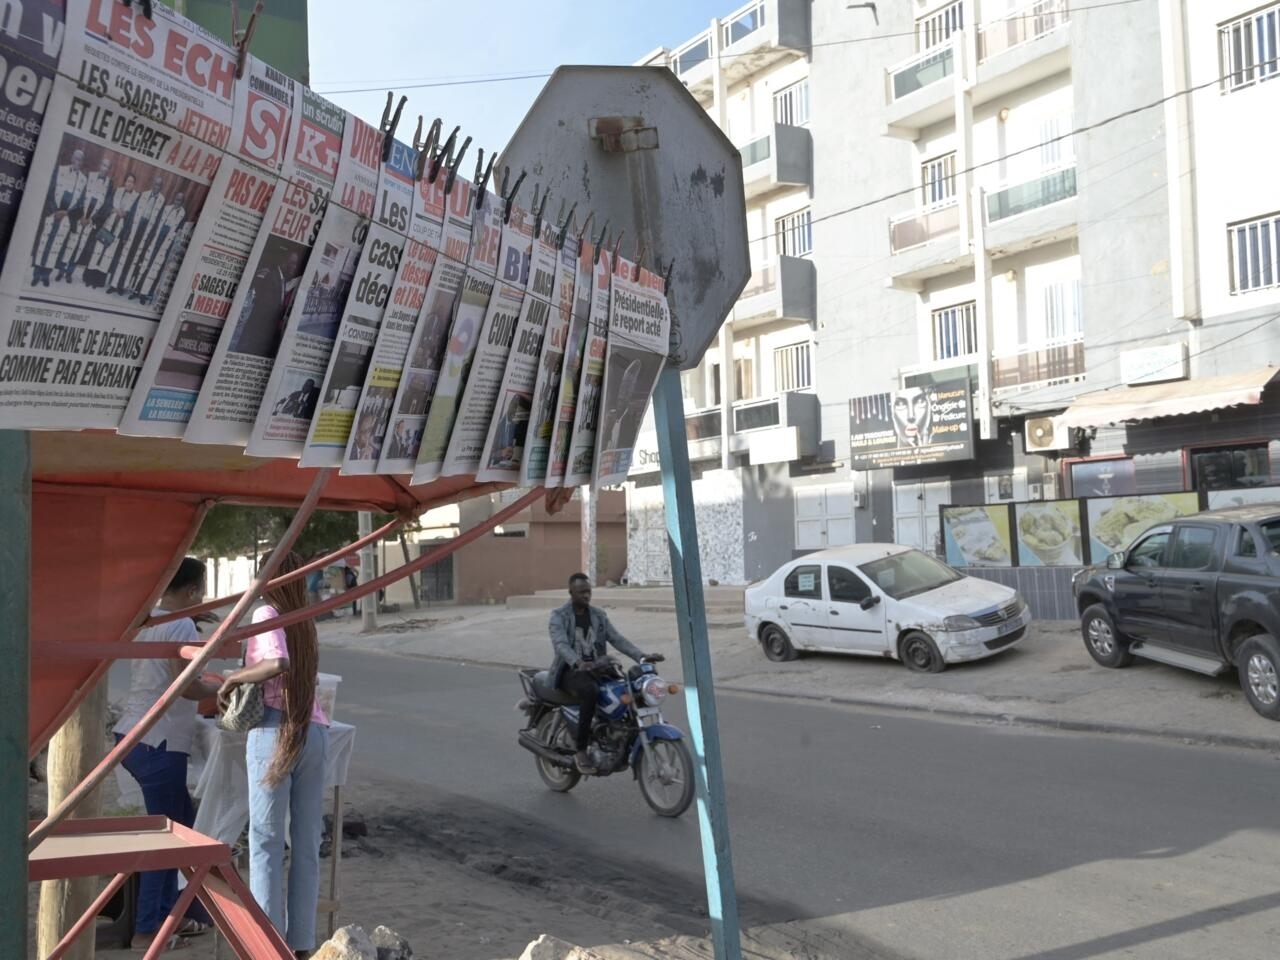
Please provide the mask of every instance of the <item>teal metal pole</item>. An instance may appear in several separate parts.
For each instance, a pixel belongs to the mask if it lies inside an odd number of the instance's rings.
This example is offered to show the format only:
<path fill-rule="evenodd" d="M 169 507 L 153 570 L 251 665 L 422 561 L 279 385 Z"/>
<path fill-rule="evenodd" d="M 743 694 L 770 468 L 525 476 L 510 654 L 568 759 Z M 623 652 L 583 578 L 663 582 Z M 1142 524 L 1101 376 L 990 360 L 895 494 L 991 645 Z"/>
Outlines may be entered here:
<path fill-rule="evenodd" d="M 31 510 L 29 434 L 22 431 L 0 431 L 0 661 L 5 667 L 0 672 L 0 903 L 7 904 L 0 917 L 0 958 L 27 957 L 27 833 L 29 654 L 28 644 Z"/>
<path fill-rule="evenodd" d="M 694 749 L 697 784 L 697 803 L 705 877 L 716 960 L 741 960 L 740 932 L 733 870 L 703 588 L 679 370 L 671 366 L 662 373 L 654 397 L 654 412 L 658 437 L 676 611 L 683 668 L 690 737 Z"/>

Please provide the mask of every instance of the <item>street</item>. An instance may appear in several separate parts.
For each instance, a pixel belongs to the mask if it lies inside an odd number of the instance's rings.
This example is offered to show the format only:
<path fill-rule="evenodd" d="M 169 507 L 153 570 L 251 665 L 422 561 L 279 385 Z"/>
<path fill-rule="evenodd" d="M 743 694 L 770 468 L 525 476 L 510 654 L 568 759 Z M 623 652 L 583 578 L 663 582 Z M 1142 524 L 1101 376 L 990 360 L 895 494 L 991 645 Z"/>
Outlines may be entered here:
<path fill-rule="evenodd" d="M 784 928 L 792 939 L 837 945 L 808 955 L 901 958 L 1080 960 L 1084 958 L 1256 958 L 1271 952 L 1279 925 L 1276 756 L 1268 751 L 1183 746 L 1130 737 L 1053 733 L 721 691 L 718 697 L 742 925 L 751 932 Z M 426 853 L 461 860 L 484 853 L 492 877 L 547 892 L 560 880 L 560 895 L 599 907 L 595 943 L 571 928 L 547 931 L 587 945 L 706 932 L 695 811 L 674 822 L 653 816 L 629 777 L 586 781 L 567 796 L 549 793 L 538 779 L 531 756 L 517 746 L 519 684 L 512 670 L 325 647 L 321 669 L 343 675 L 337 716 L 359 727 L 351 784 L 395 784 L 420 807 L 417 820 L 401 806 L 396 830 L 415 836 Z M 680 697 L 668 717 L 684 725 Z"/>

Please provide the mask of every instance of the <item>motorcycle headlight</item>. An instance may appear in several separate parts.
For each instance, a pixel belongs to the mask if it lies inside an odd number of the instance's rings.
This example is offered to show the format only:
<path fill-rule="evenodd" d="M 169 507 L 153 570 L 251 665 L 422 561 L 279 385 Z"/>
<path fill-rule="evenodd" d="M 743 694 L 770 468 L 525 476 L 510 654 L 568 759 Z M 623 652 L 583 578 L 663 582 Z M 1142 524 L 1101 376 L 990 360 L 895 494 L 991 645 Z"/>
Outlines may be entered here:
<path fill-rule="evenodd" d="M 943 622 L 944 629 L 951 632 L 969 630 L 979 628 L 980 624 L 972 617 L 965 615 L 953 615 L 945 618 Z"/>
<path fill-rule="evenodd" d="M 640 693 L 645 702 L 649 704 L 658 704 L 668 696 L 668 684 L 659 677 L 653 676 L 645 679 L 640 686 Z"/>

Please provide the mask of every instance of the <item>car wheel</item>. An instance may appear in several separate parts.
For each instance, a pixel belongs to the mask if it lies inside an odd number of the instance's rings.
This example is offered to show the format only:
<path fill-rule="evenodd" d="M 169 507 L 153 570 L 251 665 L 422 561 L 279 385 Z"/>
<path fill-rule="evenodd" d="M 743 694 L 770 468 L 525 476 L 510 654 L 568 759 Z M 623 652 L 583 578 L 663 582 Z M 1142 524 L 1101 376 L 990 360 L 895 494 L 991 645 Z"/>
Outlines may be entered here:
<path fill-rule="evenodd" d="M 1121 668 L 1129 666 L 1134 661 L 1134 656 L 1129 650 L 1129 645 L 1116 628 L 1112 618 L 1104 606 L 1096 604 L 1086 609 L 1082 617 L 1081 626 L 1082 634 L 1087 650 L 1097 663 L 1107 668 Z"/>
<path fill-rule="evenodd" d="M 797 659 L 798 654 L 788 637 L 780 628 L 774 625 L 768 625 L 761 634 L 761 644 L 765 655 L 770 661 L 779 662 L 791 661 Z"/>
<path fill-rule="evenodd" d="M 1269 634 L 1260 634 L 1249 638 L 1241 646 L 1238 657 L 1238 670 L 1241 687 L 1246 697 L 1257 713 L 1271 720 L 1280 720 L 1280 644 Z"/>
<path fill-rule="evenodd" d="M 945 669 L 946 663 L 932 638 L 923 632 L 913 631 L 903 636 L 899 646 L 900 657 L 904 665 L 912 672 L 937 673 Z"/>

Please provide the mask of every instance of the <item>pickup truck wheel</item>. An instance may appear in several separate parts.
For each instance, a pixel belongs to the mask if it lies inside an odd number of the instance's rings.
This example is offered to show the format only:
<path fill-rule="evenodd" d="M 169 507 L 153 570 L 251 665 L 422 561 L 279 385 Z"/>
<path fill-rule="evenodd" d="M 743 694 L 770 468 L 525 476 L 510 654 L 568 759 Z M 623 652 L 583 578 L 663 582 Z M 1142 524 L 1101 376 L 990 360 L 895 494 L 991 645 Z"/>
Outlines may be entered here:
<path fill-rule="evenodd" d="M 1280 720 L 1280 644 L 1269 634 L 1259 634 L 1247 639 L 1241 647 L 1238 657 L 1238 670 L 1241 687 L 1246 697 L 1257 713 L 1271 720 Z"/>
<path fill-rule="evenodd" d="M 904 665 L 912 672 L 938 673 L 945 669 L 946 663 L 932 638 L 922 632 L 914 631 L 905 635 L 900 642 L 900 657 Z"/>
<path fill-rule="evenodd" d="M 1134 661 L 1134 655 L 1129 651 L 1128 642 L 1122 638 L 1106 608 L 1099 603 L 1086 609 L 1082 617 L 1082 634 L 1087 650 L 1097 663 L 1107 668 L 1121 668 L 1129 666 Z"/>

